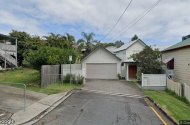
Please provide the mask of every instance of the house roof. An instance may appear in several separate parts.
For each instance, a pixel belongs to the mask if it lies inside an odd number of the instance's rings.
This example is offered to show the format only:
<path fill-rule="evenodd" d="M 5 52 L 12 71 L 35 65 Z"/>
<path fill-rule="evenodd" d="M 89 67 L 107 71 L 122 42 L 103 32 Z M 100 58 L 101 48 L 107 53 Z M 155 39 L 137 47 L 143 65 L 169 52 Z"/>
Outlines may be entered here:
<path fill-rule="evenodd" d="M 99 49 L 103 49 L 114 56 L 115 57 L 120 60 L 121 60 L 121 59 L 111 52 L 102 46 L 100 46 L 98 47 L 92 51 L 84 57 L 82 58 L 81 62 L 91 55 L 92 54 L 97 50 Z"/>
<path fill-rule="evenodd" d="M 139 41 L 140 42 L 144 44 L 145 45 L 146 45 L 142 40 L 138 39 L 137 40 L 131 41 L 128 43 L 123 45 L 119 48 L 114 51 L 116 52 L 121 51 L 127 49 L 128 48 L 135 43 Z"/>
<path fill-rule="evenodd" d="M 174 45 L 167 48 L 163 50 L 163 52 L 166 51 L 172 50 L 184 47 L 189 46 L 190 46 L 190 38 L 188 39 L 187 39 L 176 44 L 174 44 Z"/>
<path fill-rule="evenodd" d="M 175 44 L 168 44 L 170 45 L 160 46 L 151 46 L 153 50 L 155 49 L 159 49 L 159 51 L 161 51 L 165 50 L 165 49 L 170 47 L 174 45 Z"/>
<path fill-rule="evenodd" d="M 0 40 L 7 40 L 12 39 L 16 40 L 18 38 L 9 36 L 1 34 L 0 35 Z"/>

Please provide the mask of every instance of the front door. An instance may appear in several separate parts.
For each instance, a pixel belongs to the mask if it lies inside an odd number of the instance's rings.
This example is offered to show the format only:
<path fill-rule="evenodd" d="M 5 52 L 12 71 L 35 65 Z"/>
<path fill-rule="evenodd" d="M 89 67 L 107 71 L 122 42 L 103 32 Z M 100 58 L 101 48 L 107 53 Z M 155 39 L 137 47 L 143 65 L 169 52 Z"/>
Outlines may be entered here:
<path fill-rule="evenodd" d="M 135 65 L 130 65 L 129 68 L 129 78 L 133 78 L 136 79 L 137 77 L 136 78 L 137 70 L 137 66 Z"/>

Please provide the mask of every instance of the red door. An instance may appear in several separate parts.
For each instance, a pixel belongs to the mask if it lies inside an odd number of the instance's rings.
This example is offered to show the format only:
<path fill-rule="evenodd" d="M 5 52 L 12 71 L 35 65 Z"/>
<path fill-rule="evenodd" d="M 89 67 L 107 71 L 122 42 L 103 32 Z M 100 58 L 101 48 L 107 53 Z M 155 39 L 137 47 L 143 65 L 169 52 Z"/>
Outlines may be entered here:
<path fill-rule="evenodd" d="M 135 78 L 136 80 L 137 76 L 136 78 L 137 70 L 137 66 L 135 65 L 130 65 L 129 68 L 129 78 Z"/>

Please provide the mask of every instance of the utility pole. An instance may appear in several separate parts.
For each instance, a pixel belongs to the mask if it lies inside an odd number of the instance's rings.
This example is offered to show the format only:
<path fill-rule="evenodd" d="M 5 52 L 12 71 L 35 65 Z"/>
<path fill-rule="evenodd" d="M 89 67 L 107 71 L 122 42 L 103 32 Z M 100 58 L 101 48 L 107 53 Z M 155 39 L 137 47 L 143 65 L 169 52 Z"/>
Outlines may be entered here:
<path fill-rule="evenodd" d="M 70 85 L 71 83 L 71 66 L 72 56 L 69 56 L 70 66 Z"/>

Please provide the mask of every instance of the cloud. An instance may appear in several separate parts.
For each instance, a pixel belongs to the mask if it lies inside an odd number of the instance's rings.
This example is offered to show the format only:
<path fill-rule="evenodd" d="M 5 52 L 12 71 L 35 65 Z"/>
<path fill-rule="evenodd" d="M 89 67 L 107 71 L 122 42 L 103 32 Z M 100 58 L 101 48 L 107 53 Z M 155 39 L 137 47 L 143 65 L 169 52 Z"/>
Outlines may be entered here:
<path fill-rule="evenodd" d="M 13 0 L 11 1 L 1 0 L 0 5 L 0 16 L 1 14 L 0 26 L 5 25 L 9 28 L 3 28 L 7 33 L 11 29 L 23 30 L 28 32 L 32 34 L 36 34 L 41 36 L 46 35 L 50 32 L 53 32 L 63 34 L 66 32 L 68 32 L 76 36 L 77 39 L 81 37 L 81 31 L 90 32 L 94 32 L 98 40 L 102 38 L 111 28 L 115 24 L 117 20 L 120 16 L 129 2 L 129 0 L 103 0 L 99 1 L 89 0 L 34 0 L 30 1 L 20 0 Z M 190 16 L 189 14 L 190 10 L 189 6 L 190 4 L 190 0 L 169 0 L 165 1 L 163 0 L 151 11 L 140 21 L 131 28 L 125 33 L 118 38 L 126 42 L 130 40 L 130 39 L 135 33 L 142 39 L 161 42 L 166 42 L 177 41 L 181 40 L 182 36 L 189 34 L 190 22 Z M 156 2 L 156 0 L 152 0 L 134 1 L 126 12 L 123 17 L 118 24 L 106 39 L 102 40 L 104 42 L 108 40 L 108 42 L 116 40 L 115 38 L 116 34 L 120 34 L 122 28 L 124 27 L 133 20 L 141 13 L 147 9 Z M 4 31 L 1 29 L 0 27 L 0 31 Z"/>

